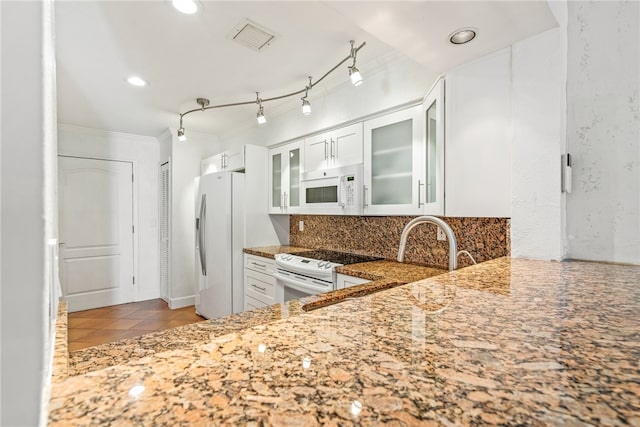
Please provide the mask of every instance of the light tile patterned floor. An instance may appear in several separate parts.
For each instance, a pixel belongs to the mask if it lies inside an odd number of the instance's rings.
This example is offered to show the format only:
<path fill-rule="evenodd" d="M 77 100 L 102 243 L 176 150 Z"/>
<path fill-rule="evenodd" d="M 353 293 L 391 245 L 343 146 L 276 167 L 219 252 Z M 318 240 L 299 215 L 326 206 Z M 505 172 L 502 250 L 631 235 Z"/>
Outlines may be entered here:
<path fill-rule="evenodd" d="M 194 306 L 185 307 L 180 309 L 171 310 L 163 300 L 159 299 L 145 301 L 76 312 L 68 314 L 68 336 L 69 352 L 109 342 L 141 335 L 156 331 L 206 320 L 196 314 Z"/>

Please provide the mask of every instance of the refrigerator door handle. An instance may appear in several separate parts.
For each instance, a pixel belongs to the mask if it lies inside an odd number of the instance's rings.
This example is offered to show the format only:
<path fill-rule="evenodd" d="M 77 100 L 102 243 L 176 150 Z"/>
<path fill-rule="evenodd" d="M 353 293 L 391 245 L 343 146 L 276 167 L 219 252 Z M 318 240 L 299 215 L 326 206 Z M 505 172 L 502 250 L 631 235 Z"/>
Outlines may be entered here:
<path fill-rule="evenodd" d="M 200 258 L 200 262 L 203 276 L 207 276 L 206 265 L 206 243 L 205 238 L 206 234 L 206 194 L 202 194 L 202 199 L 201 199 L 199 220 L 198 241 L 199 252 Z"/>

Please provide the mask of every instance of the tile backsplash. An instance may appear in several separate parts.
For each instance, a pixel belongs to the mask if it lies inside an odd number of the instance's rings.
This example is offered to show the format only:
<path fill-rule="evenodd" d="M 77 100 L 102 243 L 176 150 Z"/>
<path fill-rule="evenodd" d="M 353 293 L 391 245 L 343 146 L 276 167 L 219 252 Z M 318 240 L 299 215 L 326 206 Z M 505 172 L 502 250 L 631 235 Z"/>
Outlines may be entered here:
<path fill-rule="evenodd" d="M 387 259 L 396 260 L 403 227 L 414 217 L 409 216 L 376 217 L 291 215 L 290 220 L 290 244 L 294 246 L 336 250 L 383 257 Z M 478 263 L 510 254 L 509 218 L 443 218 L 452 228 L 456 237 L 458 250 L 468 250 Z M 436 225 L 423 224 L 414 228 L 409 235 L 405 252 L 405 261 L 444 268 L 448 267 L 448 242 L 437 240 Z M 458 265 L 462 267 L 472 264 L 465 255 L 458 257 Z M 304 231 L 299 231 L 299 221 L 304 221 Z"/>

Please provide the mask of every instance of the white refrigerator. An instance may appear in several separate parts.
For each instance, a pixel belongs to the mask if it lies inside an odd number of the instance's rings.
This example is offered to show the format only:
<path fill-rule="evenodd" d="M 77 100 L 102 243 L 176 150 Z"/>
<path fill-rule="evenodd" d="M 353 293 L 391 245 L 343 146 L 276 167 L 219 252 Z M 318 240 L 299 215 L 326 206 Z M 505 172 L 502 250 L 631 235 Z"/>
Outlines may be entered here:
<path fill-rule="evenodd" d="M 195 206 L 196 210 L 195 235 L 197 292 L 196 297 L 196 312 L 202 316 L 211 319 L 243 311 L 243 249 L 245 241 L 245 177 L 243 173 L 229 172 L 221 172 L 204 175 L 196 179 L 196 195 Z"/>

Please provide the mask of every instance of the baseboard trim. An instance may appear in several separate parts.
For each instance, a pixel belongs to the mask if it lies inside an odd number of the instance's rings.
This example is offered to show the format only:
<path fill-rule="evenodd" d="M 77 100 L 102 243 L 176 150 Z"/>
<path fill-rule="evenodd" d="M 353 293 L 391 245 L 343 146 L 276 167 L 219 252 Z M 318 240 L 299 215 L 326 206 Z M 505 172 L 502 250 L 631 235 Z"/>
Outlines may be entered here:
<path fill-rule="evenodd" d="M 191 295 L 191 296 L 176 298 L 169 298 L 168 304 L 170 309 L 174 309 L 195 305 L 195 295 Z"/>

